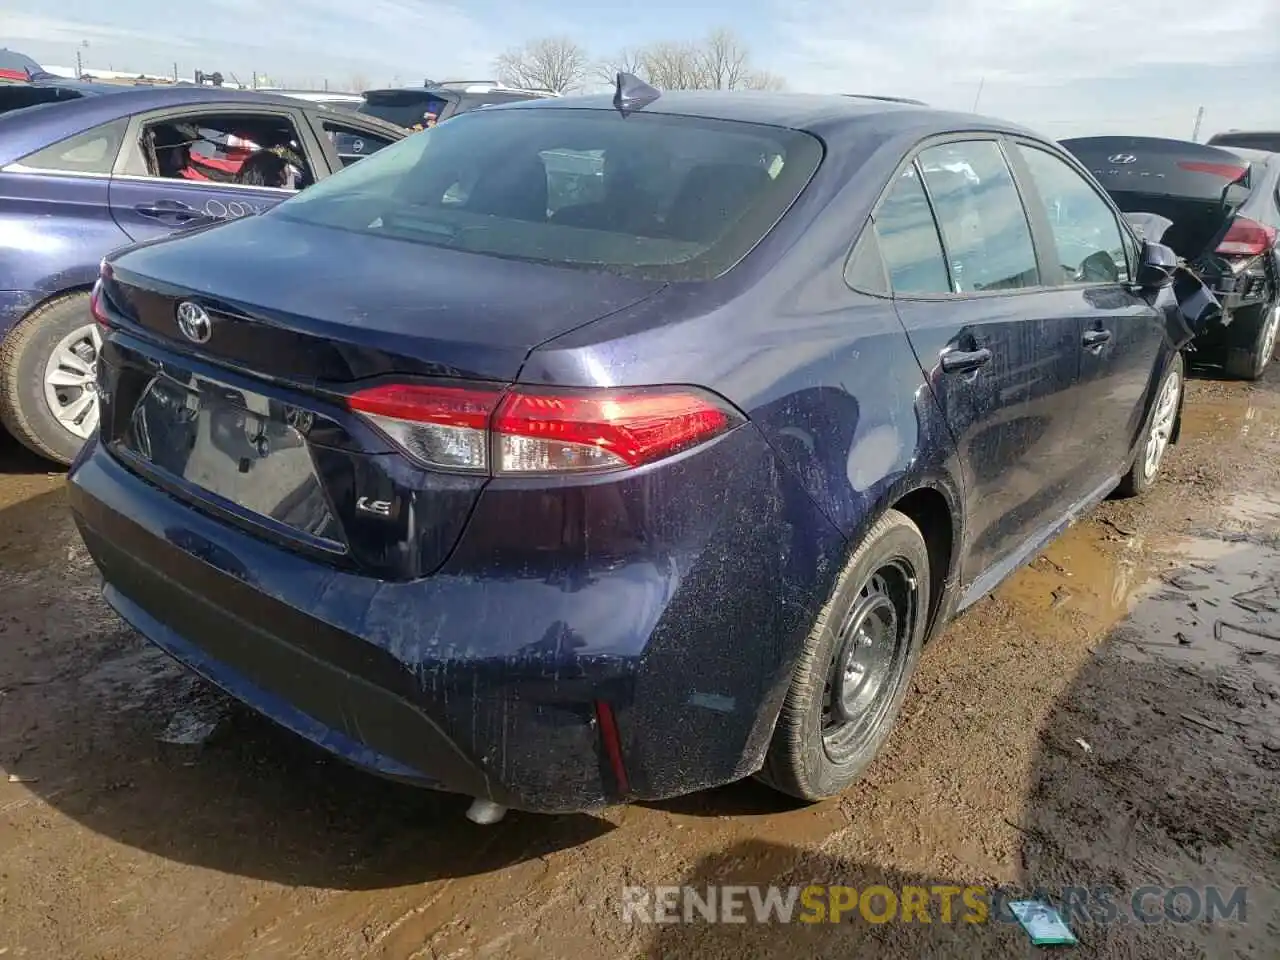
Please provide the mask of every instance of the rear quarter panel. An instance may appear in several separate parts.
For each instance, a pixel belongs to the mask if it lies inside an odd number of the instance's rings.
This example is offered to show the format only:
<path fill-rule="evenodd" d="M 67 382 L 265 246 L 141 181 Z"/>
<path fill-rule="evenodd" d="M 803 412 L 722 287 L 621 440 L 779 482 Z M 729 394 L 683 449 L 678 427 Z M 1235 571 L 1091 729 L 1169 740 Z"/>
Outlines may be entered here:
<path fill-rule="evenodd" d="M 61 292 L 92 286 L 101 257 L 130 241 L 113 220 L 108 203 L 108 177 L 71 177 L 49 174 L 0 172 L 0 291 L 21 292 L 32 306 Z M 13 310 L 0 319 L 0 337 L 25 311 Z"/>
<path fill-rule="evenodd" d="M 953 542 L 959 543 L 960 472 L 953 442 L 891 301 L 854 292 L 844 280 L 844 264 L 873 204 L 915 136 L 907 135 L 880 140 L 853 135 L 830 143 L 822 167 L 782 221 L 738 266 L 716 281 L 674 285 L 654 298 L 547 343 L 531 355 L 519 378 L 529 382 L 593 385 L 697 384 L 718 392 L 746 413 L 813 500 L 847 538 L 855 542 L 888 505 L 914 487 L 931 485 L 946 498 L 956 522 Z"/>
<path fill-rule="evenodd" d="M 718 490 L 714 529 L 699 539 L 703 546 L 682 565 L 682 575 L 652 634 L 645 662 L 674 665 L 662 674 L 673 690 L 637 689 L 635 709 L 644 712 L 659 702 L 670 717 L 691 709 L 693 679 L 672 684 L 670 677 L 701 678 L 735 694 L 696 723 L 717 723 L 724 756 L 697 758 L 701 768 L 741 776 L 759 767 L 799 653 L 849 554 L 884 510 L 911 490 L 935 489 L 952 516 L 951 544 L 962 543 L 959 468 L 953 442 L 890 300 L 857 294 L 844 281 L 844 264 L 871 205 L 900 155 L 895 148 L 865 180 L 837 174 L 824 183 L 816 179 L 782 222 L 742 263 L 719 280 L 672 286 L 648 300 L 553 340 L 532 353 L 519 376 L 524 382 L 592 386 L 693 383 L 715 391 L 746 412 L 761 443 L 742 446 L 760 461 L 739 468 L 760 478 L 757 486 Z M 955 554 L 940 563 L 940 581 L 951 581 Z M 940 615 L 946 617 L 954 590 L 940 591 Z M 653 790 L 664 793 L 671 785 L 655 781 Z"/>

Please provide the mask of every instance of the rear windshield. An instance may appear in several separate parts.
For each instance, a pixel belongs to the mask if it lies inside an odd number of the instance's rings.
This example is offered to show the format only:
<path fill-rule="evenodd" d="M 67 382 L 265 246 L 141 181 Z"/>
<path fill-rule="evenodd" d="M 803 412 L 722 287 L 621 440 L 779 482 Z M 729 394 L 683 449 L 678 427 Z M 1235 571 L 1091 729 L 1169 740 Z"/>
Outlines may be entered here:
<path fill-rule="evenodd" d="M 765 236 L 808 182 L 823 157 L 820 140 L 798 131 L 754 124 L 638 113 L 625 118 L 610 110 L 507 109 L 473 111 L 406 139 L 301 193 L 271 213 L 298 221 L 459 250 L 578 268 L 606 270 L 645 279 L 691 280 L 712 278 L 728 270 Z"/>
<path fill-rule="evenodd" d="M 438 116 L 448 101 L 444 98 L 419 91 L 410 90 L 377 92 L 366 95 L 365 102 L 356 107 L 356 112 L 374 117 L 407 128 L 423 124 L 425 114 L 429 112 Z"/>
<path fill-rule="evenodd" d="M 79 92 L 62 87 L 44 87 L 21 84 L 2 84 L 0 88 L 0 114 L 33 106 L 47 104 L 66 100 L 77 99 L 81 96 Z"/>

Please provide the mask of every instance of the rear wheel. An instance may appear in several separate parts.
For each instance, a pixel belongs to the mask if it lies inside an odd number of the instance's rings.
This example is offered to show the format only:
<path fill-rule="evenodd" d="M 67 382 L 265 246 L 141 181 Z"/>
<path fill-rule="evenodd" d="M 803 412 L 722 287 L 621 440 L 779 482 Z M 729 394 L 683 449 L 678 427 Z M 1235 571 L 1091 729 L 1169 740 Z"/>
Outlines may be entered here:
<path fill-rule="evenodd" d="M 1155 401 L 1151 407 L 1137 453 L 1129 470 L 1116 488 L 1115 495 L 1122 498 L 1137 496 L 1151 486 L 1158 474 L 1174 432 L 1180 407 L 1184 376 L 1184 362 L 1181 354 L 1176 353 L 1157 391 Z"/>
<path fill-rule="evenodd" d="M 896 719 L 923 642 L 929 607 L 929 560 L 926 544 L 917 526 L 904 514 L 891 510 L 875 524 L 849 560 L 804 646 L 777 724 L 760 779 L 776 789 L 801 799 L 815 801 L 841 793 L 858 778 L 888 737 Z"/>
<path fill-rule="evenodd" d="M 1238 311 L 1227 332 L 1230 339 L 1225 355 L 1224 369 L 1228 376 L 1252 381 L 1260 378 L 1273 357 L 1280 328 L 1280 296 L 1272 304 Z"/>
<path fill-rule="evenodd" d="M 69 464 L 98 426 L 98 399 L 96 387 L 96 366 L 102 338 L 90 314 L 88 293 L 75 293 L 53 299 L 32 311 L 11 330 L 0 346 L 0 422 L 13 436 L 35 453 L 60 464 Z"/>

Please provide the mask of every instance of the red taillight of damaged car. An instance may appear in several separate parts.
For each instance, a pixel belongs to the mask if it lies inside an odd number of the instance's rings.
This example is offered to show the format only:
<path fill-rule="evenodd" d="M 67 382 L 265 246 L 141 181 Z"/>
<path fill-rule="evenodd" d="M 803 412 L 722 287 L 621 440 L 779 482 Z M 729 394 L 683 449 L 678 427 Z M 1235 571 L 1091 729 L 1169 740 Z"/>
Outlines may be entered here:
<path fill-rule="evenodd" d="M 1189 161 L 1179 161 L 1177 167 L 1190 172 L 1196 172 L 1221 177 L 1233 183 L 1245 176 L 1249 169 L 1247 165 L 1224 163 Z"/>
<path fill-rule="evenodd" d="M 1224 256 L 1256 256 L 1269 251 L 1277 244 L 1277 232 L 1276 228 L 1245 218 L 1238 217 L 1232 223 L 1216 250 L 1217 254 Z"/>
<path fill-rule="evenodd" d="M 720 399 L 695 388 L 682 387 L 617 390 L 548 390 L 516 387 L 505 390 L 420 384 L 389 384 L 357 392 L 348 398 L 349 408 L 361 414 L 411 458 L 428 467 L 459 472 L 525 476 L 610 472 L 645 465 L 707 442 L 742 422 L 741 414 Z"/>

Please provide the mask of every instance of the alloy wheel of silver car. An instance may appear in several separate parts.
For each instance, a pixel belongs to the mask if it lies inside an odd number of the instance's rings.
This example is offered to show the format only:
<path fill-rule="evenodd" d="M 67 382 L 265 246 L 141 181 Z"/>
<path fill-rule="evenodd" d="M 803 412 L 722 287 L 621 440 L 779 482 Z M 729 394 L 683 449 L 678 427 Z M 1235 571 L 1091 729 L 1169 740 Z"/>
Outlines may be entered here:
<path fill-rule="evenodd" d="M 1146 480 L 1150 481 L 1157 473 L 1171 438 L 1176 420 L 1182 380 L 1180 372 L 1175 368 L 1169 373 L 1164 382 L 1153 413 L 1145 453 L 1143 473 Z"/>
<path fill-rule="evenodd" d="M 53 349 L 45 366 L 43 387 L 45 399 L 54 417 L 69 432 L 82 439 L 88 439 L 97 428 L 99 417 L 99 402 L 96 379 L 97 363 L 102 342 L 97 323 L 88 323 L 62 338 Z"/>
<path fill-rule="evenodd" d="M 1260 351 L 1260 359 L 1263 366 L 1268 365 L 1273 358 L 1277 339 L 1277 333 L 1280 329 L 1280 299 L 1272 307 L 1265 322 L 1265 326 Z"/>

